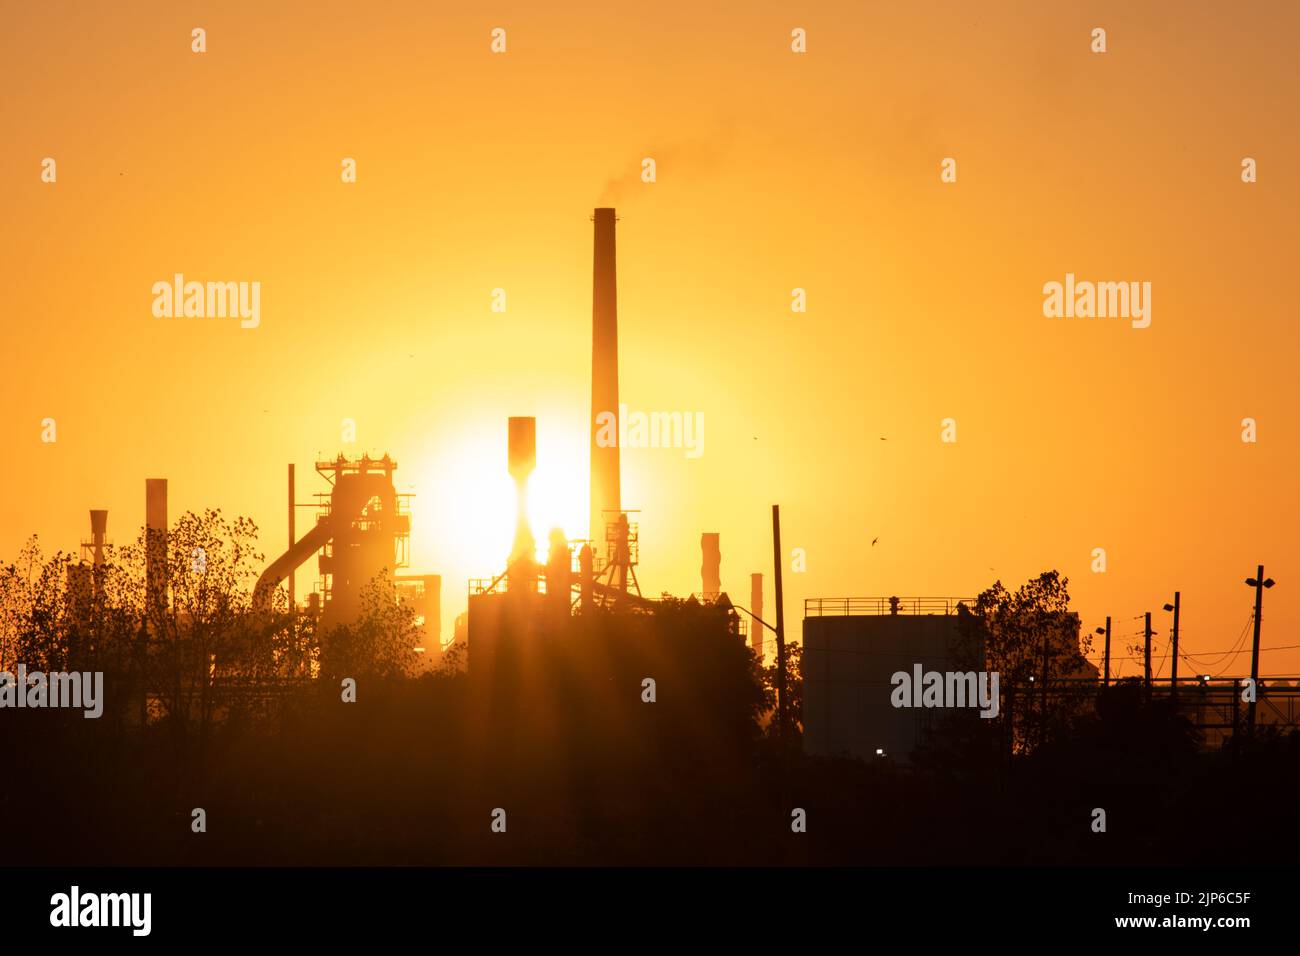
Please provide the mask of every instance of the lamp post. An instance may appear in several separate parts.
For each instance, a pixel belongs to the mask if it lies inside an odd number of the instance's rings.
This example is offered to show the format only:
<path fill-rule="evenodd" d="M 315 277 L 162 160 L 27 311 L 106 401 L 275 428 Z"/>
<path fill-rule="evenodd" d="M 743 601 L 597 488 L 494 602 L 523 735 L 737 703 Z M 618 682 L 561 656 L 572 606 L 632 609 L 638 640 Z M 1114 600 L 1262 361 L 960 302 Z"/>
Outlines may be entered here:
<path fill-rule="evenodd" d="M 1258 683 L 1258 676 L 1263 590 L 1274 586 L 1274 579 L 1264 577 L 1264 566 L 1260 564 L 1255 577 L 1246 579 L 1245 583 L 1255 589 L 1255 601 L 1251 674 L 1252 688 L 1252 697 L 1249 703 L 1248 714 L 1248 735 L 1253 738 L 1256 721 L 1256 705 L 1259 692 Z"/>
<path fill-rule="evenodd" d="M 1177 684 L 1178 656 L 1179 623 L 1180 607 L 1180 591 L 1175 591 L 1173 604 L 1166 603 L 1163 607 L 1165 611 L 1173 613 L 1172 637 L 1172 659 L 1171 682 L 1171 692 L 1176 701 L 1178 691 Z"/>
<path fill-rule="evenodd" d="M 1145 615 L 1144 633 L 1145 637 L 1145 645 L 1144 658 L 1145 662 L 1144 681 L 1144 696 L 1148 703 L 1151 697 L 1152 675 L 1151 659 L 1153 630 L 1151 626 L 1151 612 L 1147 611 Z"/>
<path fill-rule="evenodd" d="M 1111 617 L 1107 615 L 1106 620 L 1105 628 L 1097 627 L 1094 632 L 1100 635 L 1104 634 L 1105 638 L 1104 665 L 1103 687 L 1108 689 L 1110 678 L 1111 625 Z"/>

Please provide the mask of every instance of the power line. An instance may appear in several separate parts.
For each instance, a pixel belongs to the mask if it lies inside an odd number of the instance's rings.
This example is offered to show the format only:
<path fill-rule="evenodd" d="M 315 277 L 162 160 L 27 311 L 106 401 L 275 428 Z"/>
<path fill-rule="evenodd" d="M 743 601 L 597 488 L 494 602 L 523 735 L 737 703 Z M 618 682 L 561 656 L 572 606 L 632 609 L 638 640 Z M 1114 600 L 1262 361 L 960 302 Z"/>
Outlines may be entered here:
<path fill-rule="evenodd" d="M 1252 621 L 1253 621 L 1253 610 L 1248 616 L 1237 641 L 1233 648 L 1226 652 L 1216 661 L 1198 665 L 1207 668 L 1212 668 L 1217 666 L 1230 658 L 1234 658 L 1244 650 L 1244 643 Z M 1191 656 L 1195 657 L 1199 656 L 1204 658 L 1205 654 Z M 1220 653 L 1215 651 L 1205 653 Z"/>

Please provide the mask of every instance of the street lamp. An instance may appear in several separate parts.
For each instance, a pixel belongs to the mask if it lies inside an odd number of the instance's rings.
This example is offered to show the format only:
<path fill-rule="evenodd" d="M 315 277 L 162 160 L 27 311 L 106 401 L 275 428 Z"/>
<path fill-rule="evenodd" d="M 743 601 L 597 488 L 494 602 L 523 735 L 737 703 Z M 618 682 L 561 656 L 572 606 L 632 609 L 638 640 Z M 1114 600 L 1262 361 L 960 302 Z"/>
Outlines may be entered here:
<path fill-rule="evenodd" d="M 1111 618 L 1107 615 L 1105 627 L 1099 627 L 1095 629 L 1095 633 L 1105 636 L 1105 647 L 1103 681 L 1103 687 L 1108 688 L 1110 677 L 1111 622 Z"/>
<path fill-rule="evenodd" d="M 1166 603 L 1163 607 L 1165 612 L 1173 612 L 1172 643 L 1171 694 L 1176 698 L 1177 692 L 1178 645 L 1179 629 L 1180 592 L 1176 591 L 1174 595 L 1174 600 L 1172 604 Z"/>
<path fill-rule="evenodd" d="M 1248 711 L 1248 733 L 1253 738 L 1256 720 L 1256 699 L 1258 695 L 1258 667 L 1260 643 L 1263 590 L 1273 587 L 1275 583 L 1273 579 L 1264 577 L 1264 565 L 1259 565 L 1255 577 L 1246 579 L 1247 586 L 1254 588 L 1256 593 L 1255 600 L 1251 679 L 1252 695 Z"/>

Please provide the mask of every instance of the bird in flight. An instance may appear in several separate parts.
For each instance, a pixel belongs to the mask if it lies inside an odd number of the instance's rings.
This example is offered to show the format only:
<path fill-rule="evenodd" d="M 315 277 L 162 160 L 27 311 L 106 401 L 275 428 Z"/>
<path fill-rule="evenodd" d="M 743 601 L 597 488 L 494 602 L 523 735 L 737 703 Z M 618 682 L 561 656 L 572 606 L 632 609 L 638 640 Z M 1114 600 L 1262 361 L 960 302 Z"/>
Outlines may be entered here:
<path fill-rule="evenodd" d="M 871 543 L 871 546 L 875 546 L 879 539 L 878 536 L 874 538 L 873 539 Z"/>

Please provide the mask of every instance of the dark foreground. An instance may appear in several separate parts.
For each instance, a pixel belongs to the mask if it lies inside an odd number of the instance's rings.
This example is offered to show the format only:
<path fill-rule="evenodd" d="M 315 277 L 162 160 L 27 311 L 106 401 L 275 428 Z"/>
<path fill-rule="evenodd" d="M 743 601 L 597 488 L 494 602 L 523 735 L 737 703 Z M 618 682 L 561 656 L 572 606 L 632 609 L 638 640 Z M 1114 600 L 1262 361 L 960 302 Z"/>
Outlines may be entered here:
<path fill-rule="evenodd" d="M 799 865 L 926 866 L 1238 864 L 1262 858 L 1296 827 L 1292 796 L 1300 783 L 1300 740 L 1263 737 L 1251 746 L 1204 754 L 1188 743 L 1184 729 L 1139 706 L 1122 709 L 1029 756 L 1006 761 L 957 736 L 934 748 L 919 768 L 789 756 L 753 726 L 718 687 L 704 705 L 696 688 L 662 679 L 656 704 L 642 702 L 636 662 L 623 673 L 616 666 L 598 695 L 562 685 L 539 701 L 487 702 L 463 676 L 364 683 L 354 705 L 316 689 L 287 700 L 271 729 L 227 721 L 197 740 L 161 723 L 141 732 L 58 712 L 9 712 L 0 727 L 8 767 L 0 794 L 0 818 L 8 822 L 6 865 Z M 1095 808 L 1106 810 L 1106 832 L 1094 832 Z M 796 808 L 806 812 L 806 833 L 791 827 Z M 207 832 L 194 832 L 194 809 L 204 810 Z"/>

